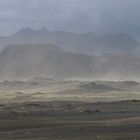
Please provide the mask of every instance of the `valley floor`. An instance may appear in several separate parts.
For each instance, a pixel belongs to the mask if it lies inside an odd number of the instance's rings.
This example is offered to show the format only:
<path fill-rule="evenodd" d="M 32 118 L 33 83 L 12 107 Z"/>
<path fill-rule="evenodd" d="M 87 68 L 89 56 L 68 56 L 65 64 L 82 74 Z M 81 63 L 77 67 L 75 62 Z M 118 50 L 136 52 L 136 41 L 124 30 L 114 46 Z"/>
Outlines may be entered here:
<path fill-rule="evenodd" d="M 67 101 L 67 102 L 58 101 L 48 102 L 33 102 L 15 103 L 3 105 L 0 106 L 0 140 L 140 140 L 140 101 L 132 100 L 134 101 L 127 101 L 107 103 L 88 103 Z"/>
<path fill-rule="evenodd" d="M 50 79 L 36 79 L 38 80 L 18 81 L 6 81 L 0 82 L 0 140 L 139 140 L 140 138 L 140 83 L 132 81 L 119 82 L 95 81 L 96 82 L 88 81 L 58 81 Z"/>

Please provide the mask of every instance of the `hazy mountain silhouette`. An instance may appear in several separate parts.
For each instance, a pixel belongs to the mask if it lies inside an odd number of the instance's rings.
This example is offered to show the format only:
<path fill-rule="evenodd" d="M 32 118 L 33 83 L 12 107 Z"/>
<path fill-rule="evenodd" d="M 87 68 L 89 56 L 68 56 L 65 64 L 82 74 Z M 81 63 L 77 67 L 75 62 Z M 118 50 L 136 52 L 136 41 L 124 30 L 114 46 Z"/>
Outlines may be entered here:
<path fill-rule="evenodd" d="M 8 45 L 0 54 L 0 78 L 3 79 L 19 79 L 35 77 L 47 77 L 56 78 L 73 79 L 77 79 L 81 78 L 86 79 L 104 79 L 113 80 L 118 79 L 116 80 L 124 79 L 122 80 L 133 79 L 139 79 L 140 73 L 140 59 L 130 55 L 116 55 L 108 54 L 100 56 L 91 56 L 83 54 L 76 54 L 62 49 L 53 45 L 49 44 L 17 44 L 15 45 Z"/>
<path fill-rule="evenodd" d="M 67 77 L 74 77 L 78 76 L 83 75 L 83 77 L 87 77 L 87 76 L 92 74 L 92 64 L 93 62 L 92 57 L 85 55 L 80 55 L 82 54 L 77 55 L 70 52 L 67 52 L 53 45 L 49 44 L 41 44 L 35 45 L 31 44 L 25 45 L 9 45 L 4 49 L 0 55 L 0 73 L 1 77 L 5 78 L 24 78 L 40 76 L 51 77 L 62 77 L 60 78 Z"/>
<path fill-rule="evenodd" d="M 140 43 L 136 40 L 128 35 L 119 33 L 120 34 L 111 34 L 97 35 L 93 33 L 82 34 L 78 34 L 70 32 L 58 31 L 49 31 L 45 28 L 41 28 L 40 30 L 33 30 L 29 28 L 24 28 L 26 29 L 22 29 L 14 34 L 8 37 L 4 37 L 0 38 L 0 43 L 2 48 L 7 45 L 10 44 L 14 44 L 19 43 L 17 44 L 37 43 L 50 43 L 60 47 L 67 50 L 78 53 L 92 54 L 97 55 L 95 54 L 112 53 L 116 53 L 114 54 L 123 53 L 130 53 L 134 54 L 138 52 L 139 51 L 140 53 Z"/>

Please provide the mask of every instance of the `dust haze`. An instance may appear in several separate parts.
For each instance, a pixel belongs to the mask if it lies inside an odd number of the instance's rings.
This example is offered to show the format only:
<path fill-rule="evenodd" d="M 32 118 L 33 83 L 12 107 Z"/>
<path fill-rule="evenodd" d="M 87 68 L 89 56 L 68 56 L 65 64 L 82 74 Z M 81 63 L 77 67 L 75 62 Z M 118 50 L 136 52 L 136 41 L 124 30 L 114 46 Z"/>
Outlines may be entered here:
<path fill-rule="evenodd" d="M 130 140 L 140 140 L 140 45 L 140 11 L 139 9 L 140 1 L 138 0 L 70 0 L 0 0 L 0 139 L 5 140 L 44 140 L 48 139 L 55 140 Z"/>

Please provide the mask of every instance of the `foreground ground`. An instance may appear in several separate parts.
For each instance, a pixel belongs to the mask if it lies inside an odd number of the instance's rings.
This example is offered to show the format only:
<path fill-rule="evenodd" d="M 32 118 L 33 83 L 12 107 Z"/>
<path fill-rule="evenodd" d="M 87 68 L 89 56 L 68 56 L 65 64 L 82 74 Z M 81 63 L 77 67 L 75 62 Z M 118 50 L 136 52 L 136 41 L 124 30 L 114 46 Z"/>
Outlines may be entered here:
<path fill-rule="evenodd" d="M 93 103 L 73 102 L 69 101 L 65 102 L 57 102 L 59 101 L 51 102 L 29 102 L 1 105 L 0 108 L 0 140 L 140 140 L 140 102 L 135 100 L 128 101 L 109 103 Z"/>
<path fill-rule="evenodd" d="M 116 82 L 110 81 L 111 82 L 103 81 L 59 81 L 51 79 L 39 78 L 25 81 L 6 81 L 0 82 L 0 140 L 139 140 L 140 138 L 140 83 L 133 81 Z"/>

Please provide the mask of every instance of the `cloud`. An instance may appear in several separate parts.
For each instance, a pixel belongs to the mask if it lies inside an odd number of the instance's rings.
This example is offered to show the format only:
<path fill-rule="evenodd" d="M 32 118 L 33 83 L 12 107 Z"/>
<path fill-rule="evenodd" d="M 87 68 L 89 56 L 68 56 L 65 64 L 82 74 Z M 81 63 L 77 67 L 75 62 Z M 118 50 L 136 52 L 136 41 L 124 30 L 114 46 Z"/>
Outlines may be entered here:
<path fill-rule="evenodd" d="M 79 32 L 93 32 L 97 33 L 116 32 L 123 32 L 128 33 L 134 35 L 139 35 L 140 31 L 139 27 L 140 23 L 140 14 L 139 16 L 140 8 L 139 10 L 140 0 L 9 0 L 0 0 L 0 30 L 1 34 L 5 33 L 6 34 L 11 33 L 21 28 L 26 27 L 39 28 L 43 26 L 51 30 L 65 30 Z"/>

